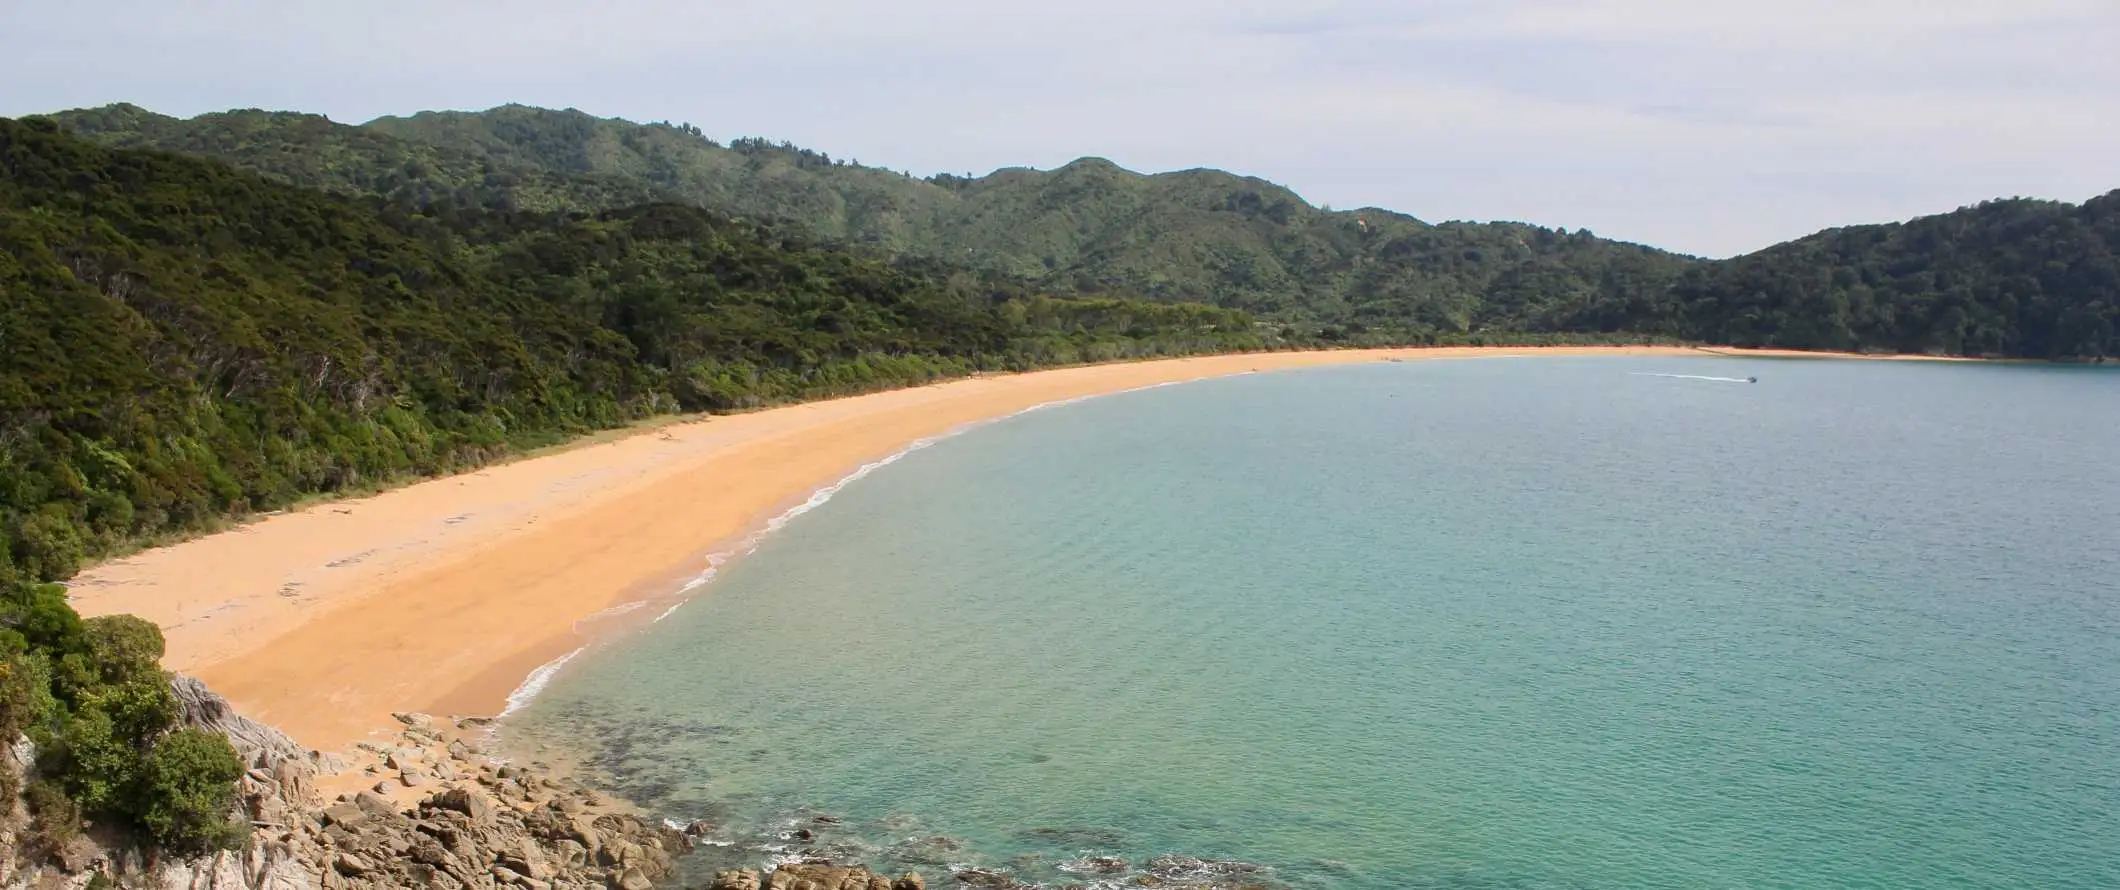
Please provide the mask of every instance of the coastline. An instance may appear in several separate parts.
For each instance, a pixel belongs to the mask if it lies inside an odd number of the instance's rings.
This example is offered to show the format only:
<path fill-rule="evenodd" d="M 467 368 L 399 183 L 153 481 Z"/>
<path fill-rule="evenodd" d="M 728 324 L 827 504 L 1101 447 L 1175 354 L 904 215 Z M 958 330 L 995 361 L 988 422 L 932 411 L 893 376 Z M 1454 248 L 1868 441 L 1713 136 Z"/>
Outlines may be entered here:
<path fill-rule="evenodd" d="M 1636 346 L 1403 348 L 1210 356 L 967 378 L 913 388 L 667 424 L 345 501 L 326 502 L 96 566 L 72 582 L 73 603 L 85 616 L 129 612 L 157 622 L 168 637 L 167 667 L 199 677 L 255 719 L 277 726 L 311 748 L 338 751 L 395 726 L 393 711 L 493 715 L 513 707 L 581 649 L 677 608 L 726 559 L 855 479 L 943 436 L 1041 407 L 1136 389 L 1251 372 L 1398 359 L 1408 361 L 1514 355 L 1596 355 L 1872 357 L 1778 351 Z"/>

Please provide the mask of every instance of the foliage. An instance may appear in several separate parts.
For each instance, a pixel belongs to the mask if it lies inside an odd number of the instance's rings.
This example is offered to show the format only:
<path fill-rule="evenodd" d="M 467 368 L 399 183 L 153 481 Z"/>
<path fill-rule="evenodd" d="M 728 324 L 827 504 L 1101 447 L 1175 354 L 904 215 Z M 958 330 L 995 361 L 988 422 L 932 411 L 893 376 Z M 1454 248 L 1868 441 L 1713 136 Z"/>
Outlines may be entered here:
<path fill-rule="evenodd" d="M 1884 352 L 2068 359 L 2120 357 L 2120 190 L 2078 205 L 2028 200 L 1995 201 L 1905 223 L 1835 229 L 1688 273 L 1656 304 L 1589 305 L 1578 323 L 1600 330 L 1650 330 L 1719 343 Z"/>
<path fill-rule="evenodd" d="M 82 621 L 65 602 L 62 586 L 14 580 L 0 581 L 0 740 L 12 740 L 25 731 L 39 744 L 38 780 L 25 791 L 34 817 L 33 846 L 48 853 L 70 841 L 84 814 L 135 830 L 165 849 L 186 853 L 240 847 L 248 833 L 229 819 L 241 766 L 227 740 L 215 734 L 173 729 L 180 714 L 166 674 L 158 667 L 164 641 L 157 626 L 132 616 L 105 616 Z"/>
<path fill-rule="evenodd" d="M 646 124 L 522 106 L 384 118 L 356 127 L 298 115 L 237 111 L 180 121 L 125 105 L 56 115 L 66 126 L 109 144 L 148 145 L 211 155 L 308 185 L 422 202 L 440 194 L 459 203 L 600 211 L 650 196 L 755 219 L 778 220 L 829 239 L 997 271 L 1067 294 L 1126 293 L 1246 309 L 1328 342 L 1445 342 L 1534 333 L 1644 334 L 1741 345 L 2038 357 L 2115 356 L 2112 198 L 2077 206 L 2006 200 L 1912 223 L 1833 230 L 1732 261 L 1710 263 L 1568 231 L 1513 223 L 1427 223 L 1385 210 L 1319 210 L 1278 185 L 1207 169 L 1143 176 L 1088 158 L 1052 171 L 1007 169 L 982 177 L 945 174 L 921 180 L 784 143 L 744 137 L 721 146 L 690 125 Z M 65 561 L 68 542 L 59 537 L 31 558 Z"/>
<path fill-rule="evenodd" d="M 139 815 L 142 823 L 159 848 L 180 853 L 200 853 L 240 847 L 248 833 L 247 827 L 231 818 L 235 802 L 235 783 L 243 773 L 243 765 L 220 735 L 199 729 L 180 729 L 162 738 L 147 756 L 142 768 Z"/>
<path fill-rule="evenodd" d="M 511 451 L 669 411 L 724 410 L 901 385 L 981 370 L 1270 346 L 1244 313 L 1201 306 L 1047 298 L 1020 282 L 928 262 L 897 262 L 817 245 L 796 235 L 670 204 L 640 205 L 591 217 L 335 197 L 175 154 L 101 149 L 33 120 L 0 123 L 0 489 L 1 570 L 46 580 L 66 578 L 84 558 L 316 495 L 471 468 Z"/>
<path fill-rule="evenodd" d="M 83 815 L 79 805 L 55 782 L 46 778 L 31 782 L 22 793 L 32 820 L 24 845 L 31 852 L 45 856 L 55 855 L 79 836 L 83 821 Z"/>
<path fill-rule="evenodd" d="M 301 183 L 352 193 L 416 199 L 421 191 L 376 185 L 415 154 L 438 153 L 456 160 L 420 167 L 434 194 L 467 180 L 472 167 L 514 170 L 525 184 L 564 176 L 575 189 L 500 185 L 475 200 L 491 205 L 608 210 L 623 200 L 610 183 L 629 182 L 657 197 L 750 219 L 775 221 L 830 240 L 998 272 L 1061 294 L 1129 293 L 1167 302 L 1201 302 L 1265 314 L 1306 326 L 1355 323 L 1425 336 L 1546 329 L 1575 300 L 1663 288 L 1693 260 L 1634 245 L 1514 223 L 1432 225 L 1388 210 L 1325 211 L 1272 183 L 1207 169 L 1143 176 L 1099 159 L 1084 159 L 1049 172 L 1014 168 L 978 178 L 944 175 L 922 180 L 782 143 L 746 138 L 723 147 L 691 127 L 596 118 L 579 111 L 505 106 L 478 113 L 432 112 L 350 126 L 267 112 L 232 112 L 180 121 L 124 105 L 54 115 L 62 125 L 100 142 L 202 153 Z M 325 154 L 334 159 L 328 172 L 316 169 Z"/>

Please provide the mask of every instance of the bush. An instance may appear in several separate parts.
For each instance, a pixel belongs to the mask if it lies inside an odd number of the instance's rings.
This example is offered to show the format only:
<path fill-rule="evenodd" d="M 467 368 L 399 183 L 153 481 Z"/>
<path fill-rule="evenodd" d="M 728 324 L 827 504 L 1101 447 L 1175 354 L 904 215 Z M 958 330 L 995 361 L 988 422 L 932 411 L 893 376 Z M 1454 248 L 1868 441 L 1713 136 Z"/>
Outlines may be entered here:
<path fill-rule="evenodd" d="M 40 655 L 13 649 L 0 657 L 0 739 L 11 741 L 20 734 L 44 723 L 51 712 L 55 701 L 50 693 L 50 672 Z"/>
<path fill-rule="evenodd" d="M 161 668 L 161 627 L 134 615 L 105 615 L 81 623 L 81 635 L 87 650 L 84 657 L 99 683 L 114 688 L 146 677 L 162 683 Z"/>
<path fill-rule="evenodd" d="M 39 780 L 30 784 L 24 792 L 24 798 L 31 816 L 31 828 L 25 839 L 25 846 L 30 852 L 49 857 L 57 854 L 79 836 L 82 826 L 82 812 L 61 786 L 50 780 Z"/>
<path fill-rule="evenodd" d="M 186 855 L 241 848 L 248 839 L 248 826 L 234 818 L 236 799 L 235 783 L 243 772 L 242 763 L 225 738 L 213 732 L 187 728 L 170 733 L 157 743 L 144 761 L 136 804 L 138 818 L 154 842 L 164 850 Z"/>
<path fill-rule="evenodd" d="M 79 529 L 74 521 L 61 510 L 50 509 L 60 505 L 50 503 L 46 510 L 23 517 L 16 525 L 11 550 L 14 561 L 31 577 L 46 580 L 59 580 L 71 577 L 78 570 L 84 556 L 84 549 Z"/>
<path fill-rule="evenodd" d="M 110 715 L 98 709 L 86 709 L 76 714 L 67 723 L 56 744 L 46 752 L 42 771 L 60 781 L 67 795 L 87 812 L 98 813 L 116 810 L 128 801 L 139 771 L 141 752 L 123 739 Z"/>
<path fill-rule="evenodd" d="M 0 626 L 17 632 L 31 648 L 62 654 L 81 651 L 85 647 L 83 622 L 67 602 L 65 586 L 57 584 L 14 583 L 0 597 Z"/>

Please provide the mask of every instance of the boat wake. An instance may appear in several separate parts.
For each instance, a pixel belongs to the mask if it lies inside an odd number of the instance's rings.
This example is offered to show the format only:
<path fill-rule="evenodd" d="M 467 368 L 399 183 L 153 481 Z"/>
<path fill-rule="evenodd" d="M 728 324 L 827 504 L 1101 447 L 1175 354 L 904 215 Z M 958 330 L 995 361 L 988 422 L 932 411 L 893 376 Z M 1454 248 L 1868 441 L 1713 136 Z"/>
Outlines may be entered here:
<path fill-rule="evenodd" d="M 1737 378 L 1646 372 L 1629 372 L 1637 376 L 1648 376 L 1652 377 L 1734 383 L 1756 383 L 1756 378 Z"/>

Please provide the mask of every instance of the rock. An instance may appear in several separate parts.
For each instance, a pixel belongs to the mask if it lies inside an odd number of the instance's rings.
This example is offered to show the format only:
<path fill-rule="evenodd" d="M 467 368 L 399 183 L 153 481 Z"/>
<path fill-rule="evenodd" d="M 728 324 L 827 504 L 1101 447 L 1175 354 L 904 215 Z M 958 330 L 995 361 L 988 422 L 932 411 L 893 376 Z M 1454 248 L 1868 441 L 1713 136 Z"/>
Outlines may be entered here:
<path fill-rule="evenodd" d="M 340 852 L 333 861 L 333 868 L 340 874 L 350 876 L 357 876 L 369 873 L 374 870 L 374 866 L 361 856 L 348 852 Z"/>
<path fill-rule="evenodd" d="M 336 773 L 345 768 L 338 758 L 310 751 L 276 729 L 237 714 L 229 702 L 209 689 L 196 678 L 173 674 L 170 685 L 172 694 L 178 703 L 180 720 L 187 726 L 218 732 L 226 737 L 246 766 L 260 766 L 270 769 L 285 761 L 308 763 L 319 773 Z"/>
<path fill-rule="evenodd" d="M 806 841 L 814 839 L 815 835 L 811 829 L 805 828 L 799 828 L 790 833 L 794 839 Z"/>
<path fill-rule="evenodd" d="M 485 823 L 491 819 L 493 811 L 492 805 L 484 795 L 467 788 L 457 788 L 434 795 L 426 802 L 431 806 L 464 814 L 475 824 Z"/>
<path fill-rule="evenodd" d="M 393 718 L 409 727 L 420 728 L 429 726 L 434 722 L 432 717 L 422 713 L 392 713 Z"/>
<path fill-rule="evenodd" d="M 368 813 L 353 803 L 340 803 L 325 809 L 321 815 L 323 824 L 342 827 L 348 827 L 359 824 L 368 818 Z"/>
<path fill-rule="evenodd" d="M 446 749 L 448 755 L 453 759 L 467 763 L 474 760 L 475 752 L 460 739 L 449 743 Z"/>
<path fill-rule="evenodd" d="M 273 768 L 272 780 L 277 787 L 279 796 L 289 804 L 295 806 L 313 805 L 319 800 L 314 783 L 316 771 L 312 764 L 294 760 L 283 760 Z"/>
<path fill-rule="evenodd" d="M 407 769 L 400 772 L 399 779 L 405 787 L 417 787 L 426 783 L 427 777 L 418 770 Z"/>
<path fill-rule="evenodd" d="M 967 868 L 955 872 L 956 880 L 963 884 L 997 890 L 1016 890 L 1025 886 L 1006 873 L 981 868 Z"/>
<path fill-rule="evenodd" d="M 516 839 L 513 846 L 498 854 L 499 862 L 514 871 L 534 879 L 543 879 L 552 873 L 542 849 L 530 838 L 524 837 Z"/>
<path fill-rule="evenodd" d="M 840 824 L 842 820 L 838 817 L 824 814 L 821 814 L 813 818 L 814 823 L 829 825 L 835 825 Z"/>
<path fill-rule="evenodd" d="M 890 881 L 861 866 L 837 866 L 821 863 L 789 863 L 776 869 L 765 884 L 765 890 L 871 890 L 878 887 L 889 890 Z"/>
<path fill-rule="evenodd" d="M 728 870 L 717 872 L 708 890 L 760 890 L 761 884 L 759 873 L 753 870 L 744 869 L 740 870 Z"/>
<path fill-rule="evenodd" d="M 394 790 L 393 783 L 386 781 L 379 781 L 370 790 L 377 795 L 386 795 Z"/>
<path fill-rule="evenodd" d="M 608 886 L 616 890 L 653 890 L 653 881 L 637 868 L 628 868 L 620 872 L 614 872 L 609 879 Z"/>
<path fill-rule="evenodd" d="M 926 890 L 924 879 L 917 873 L 909 872 L 892 881 L 892 890 Z"/>
<path fill-rule="evenodd" d="M 493 717 L 467 716 L 458 718 L 455 722 L 457 729 L 467 729 L 473 727 L 481 727 L 493 723 Z"/>
<path fill-rule="evenodd" d="M 384 795 L 373 791 L 363 791 L 355 797 L 355 805 L 370 816 L 387 816 L 397 813 L 397 807 Z"/>

